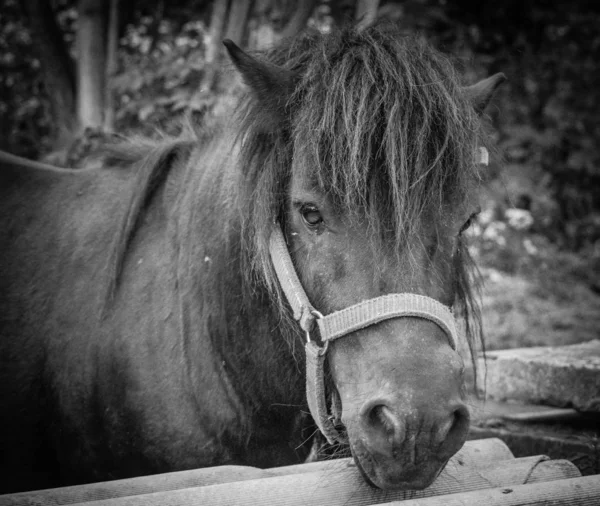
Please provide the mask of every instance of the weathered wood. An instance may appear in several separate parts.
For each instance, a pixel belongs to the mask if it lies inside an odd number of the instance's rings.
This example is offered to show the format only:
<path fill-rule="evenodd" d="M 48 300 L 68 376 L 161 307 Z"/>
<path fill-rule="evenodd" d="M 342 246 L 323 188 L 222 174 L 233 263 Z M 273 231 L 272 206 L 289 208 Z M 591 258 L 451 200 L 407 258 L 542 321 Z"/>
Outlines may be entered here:
<path fill-rule="evenodd" d="M 567 459 L 575 464 L 583 475 L 591 475 L 600 473 L 600 443 L 598 438 L 574 437 L 566 435 L 553 436 L 546 431 L 542 431 L 538 428 L 527 431 L 522 425 L 510 424 L 506 426 L 478 427 L 471 426 L 469 434 L 469 438 L 475 439 L 480 438 L 501 438 L 509 447 L 516 457 L 522 457 L 527 455 L 544 454 L 554 459 Z"/>
<path fill-rule="evenodd" d="M 450 495 L 409 500 L 401 502 L 397 501 L 387 503 L 383 506 L 465 506 L 470 505 L 505 506 L 598 506 L 600 502 L 600 476 L 588 476 L 554 481 L 540 485 L 521 485 L 496 488 Z"/>
<path fill-rule="evenodd" d="M 0 506 L 31 505 L 63 505 L 110 499 L 147 494 L 155 492 L 165 492 L 179 489 L 263 478 L 269 475 L 267 471 L 247 466 L 235 466 L 228 465 L 222 466 L 146 476 L 142 477 L 58 488 L 24 492 L 8 495 L 0 495 Z"/>
<path fill-rule="evenodd" d="M 195 487 L 298 473 L 317 472 L 334 472 L 349 466 L 351 459 L 337 459 L 333 460 L 261 470 L 257 468 L 242 466 L 222 466 L 149 476 L 55 489 L 19 493 L 12 496 L 14 501 L 5 504 L 46 504 L 60 505 L 130 496 Z M 496 463 L 500 461 L 514 458 L 505 443 L 495 438 L 469 441 L 453 458 L 449 465 L 463 465 L 475 468 L 486 463 Z M 0 505 L 4 504 L 7 496 L 0 496 Z"/>
<path fill-rule="evenodd" d="M 600 412 L 600 339 L 570 346 L 526 348 L 486 352 L 487 371 L 481 358 L 479 385 L 485 385 L 486 394 L 493 399 L 500 400 L 511 399 L 560 407 L 573 407 L 582 411 Z"/>
<path fill-rule="evenodd" d="M 523 459 L 504 460 L 496 464 L 474 469 L 454 462 L 449 464 L 432 486 L 422 491 L 389 491 L 375 490 L 366 484 L 355 467 L 342 467 L 328 471 L 311 472 L 183 489 L 97 501 L 93 506 L 151 506 L 206 505 L 219 506 L 235 504 L 258 505 L 340 505 L 368 505 L 410 498 L 417 498 L 533 482 L 553 480 L 579 476 L 577 469 L 568 462 L 548 461 L 543 457 L 531 457 Z M 13 505 L 20 504 L 36 504 L 45 506 L 57 503 L 50 490 L 44 500 L 0 503 Z"/>
<path fill-rule="evenodd" d="M 516 457 L 544 454 L 553 459 L 567 459 L 574 463 L 583 475 L 600 474 L 600 417 L 598 413 L 582 413 L 570 410 L 556 412 L 556 408 L 538 405 L 526 405 L 513 402 L 502 403 L 488 400 L 484 404 L 471 399 L 471 425 L 468 439 L 493 438 L 500 438 L 505 442 Z"/>

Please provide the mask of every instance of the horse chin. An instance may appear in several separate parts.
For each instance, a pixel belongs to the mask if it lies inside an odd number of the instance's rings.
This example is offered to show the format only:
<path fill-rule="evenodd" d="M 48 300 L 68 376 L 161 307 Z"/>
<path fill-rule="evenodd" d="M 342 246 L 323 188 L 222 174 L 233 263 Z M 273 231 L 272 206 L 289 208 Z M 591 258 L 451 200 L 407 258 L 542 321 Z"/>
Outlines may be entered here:
<path fill-rule="evenodd" d="M 366 483 L 373 488 L 385 490 L 421 490 L 430 486 L 439 475 L 448 461 L 442 463 L 433 461 L 421 464 L 408 464 L 390 459 L 376 457 L 367 452 L 361 442 L 351 446 L 352 454 L 357 467 Z"/>

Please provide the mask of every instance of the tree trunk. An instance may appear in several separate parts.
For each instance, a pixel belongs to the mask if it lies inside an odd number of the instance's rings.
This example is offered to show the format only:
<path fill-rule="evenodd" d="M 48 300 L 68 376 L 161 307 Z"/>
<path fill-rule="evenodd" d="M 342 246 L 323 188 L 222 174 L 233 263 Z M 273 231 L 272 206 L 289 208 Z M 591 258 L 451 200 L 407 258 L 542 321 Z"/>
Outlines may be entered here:
<path fill-rule="evenodd" d="M 78 85 L 77 108 L 79 121 L 82 128 L 101 128 L 103 124 L 103 119 L 106 77 L 107 23 L 107 14 L 104 0 L 79 0 L 79 6 L 77 32 L 77 81 Z"/>
<path fill-rule="evenodd" d="M 253 19 L 254 28 L 249 46 L 253 49 L 265 49 L 274 45 L 278 42 L 283 39 L 294 37 L 305 27 L 319 0 L 307 0 L 300 2 L 293 1 L 269 0 L 255 0 L 254 6 Z"/>
<path fill-rule="evenodd" d="M 229 17 L 227 25 L 226 38 L 230 39 L 240 46 L 244 46 L 246 37 L 246 28 L 248 23 L 252 0 L 232 0 L 229 13 Z"/>
<path fill-rule="evenodd" d="M 318 2 L 317 0 L 306 0 L 301 2 L 297 5 L 295 11 L 284 28 L 277 34 L 279 39 L 284 39 L 293 37 L 299 33 L 306 25 Z"/>
<path fill-rule="evenodd" d="M 49 0 L 24 0 L 23 4 L 29 20 L 33 41 L 41 63 L 43 80 L 50 101 L 55 135 L 52 142 L 55 149 L 62 149 L 71 143 L 78 130 L 75 102 L 75 83 L 73 67 L 73 63 L 69 56 L 68 52 Z"/>
<path fill-rule="evenodd" d="M 265 49 L 272 46 L 275 40 L 275 29 L 272 20 L 274 12 L 274 5 L 277 0 L 255 0 L 253 8 L 253 26 L 249 35 L 248 47 L 251 49 Z"/>
<path fill-rule="evenodd" d="M 361 29 L 365 28 L 371 25 L 376 21 L 379 4 L 379 0 L 358 0 L 355 9 L 355 19 L 357 23 L 357 26 Z"/>
<path fill-rule="evenodd" d="M 355 6 L 356 0 L 331 0 L 330 5 L 331 11 L 331 15 L 334 21 L 334 23 L 338 28 L 353 23 L 355 18 Z"/>
<path fill-rule="evenodd" d="M 209 31 L 205 40 L 206 49 L 205 58 L 205 74 L 202 88 L 197 91 L 196 95 L 213 90 L 217 86 L 219 64 L 222 44 L 227 16 L 227 12 L 229 0 L 215 0 L 212 6 L 211 18 L 210 22 Z"/>
<path fill-rule="evenodd" d="M 211 64 L 218 61 L 218 55 L 219 55 L 225 27 L 226 17 L 228 5 L 228 0 L 215 0 L 212 7 L 210 26 L 206 48 L 206 63 Z"/>
<path fill-rule="evenodd" d="M 109 132 L 114 130 L 114 124 L 115 108 L 114 97 L 111 82 L 117 71 L 117 61 L 119 18 L 119 0 L 110 0 L 108 23 L 106 66 L 105 96 L 104 99 L 104 119 L 103 130 Z"/>

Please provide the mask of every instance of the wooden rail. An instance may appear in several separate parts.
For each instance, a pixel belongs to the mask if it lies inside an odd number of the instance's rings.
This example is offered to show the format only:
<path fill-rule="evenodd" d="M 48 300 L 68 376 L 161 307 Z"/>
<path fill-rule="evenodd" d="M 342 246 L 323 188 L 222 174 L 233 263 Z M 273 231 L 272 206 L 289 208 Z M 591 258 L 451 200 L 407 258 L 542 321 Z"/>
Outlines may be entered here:
<path fill-rule="evenodd" d="M 465 446 L 451 461 L 432 486 L 422 491 L 398 491 L 388 492 L 374 489 L 366 485 L 350 458 L 262 470 L 243 466 L 224 466 L 100 483 L 0 496 L 0 505 L 48 505 L 84 504 L 88 506 L 151 506 L 210 505 L 219 506 L 237 504 L 298 506 L 303 505 L 367 505 L 378 504 L 427 505 L 482 504 L 486 505 L 559 504 L 548 500 L 568 495 L 567 504 L 600 505 L 600 476 L 582 477 L 574 465 L 564 460 L 549 460 L 545 455 L 515 459 L 504 443 L 497 439 L 468 441 Z M 557 489 L 557 483 L 567 491 L 559 495 L 549 495 L 548 491 Z"/>

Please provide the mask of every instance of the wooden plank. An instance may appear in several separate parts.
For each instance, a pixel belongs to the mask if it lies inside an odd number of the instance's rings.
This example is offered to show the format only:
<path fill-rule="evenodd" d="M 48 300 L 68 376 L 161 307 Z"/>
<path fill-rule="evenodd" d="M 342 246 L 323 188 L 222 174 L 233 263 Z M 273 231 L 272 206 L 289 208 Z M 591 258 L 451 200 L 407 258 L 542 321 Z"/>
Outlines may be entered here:
<path fill-rule="evenodd" d="M 403 499 L 425 497 L 501 486 L 505 487 L 532 481 L 547 481 L 580 475 L 577 469 L 568 462 L 544 461 L 542 457 L 533 458 L 505 460 L 481 469 L 474 469 L 458 464 L 447 467 L 432 486 L 423 491 L 388 491 L 376 490 L 368 486 L 355 468 L 345 468 L 328 472 L 312 472 L 192 488 L 98 501 L 92 506 L 168 506 L 201 505 L 222 506 L 236 504 L 270 506 L 280 505 L 289 506 L 324 505 L 332 506 L 353 505 L 369 505 Z M 49 505 L 55 502 L 37 503 Z"/>
<path fill-rule="evenodd" d="M 383 506 L 465 506 L 469 505 L 502 506 L 596 506 L 600 505 L 600 476 L 595 475 L 554 481 L 540 485 L 520 485 L 496 488 L 450 495 L 390 502 Z"/>
<path fill-rule="evenodd" d="M 468 438 L 472 439 L 483 438 L 500 438 L 505 442 L 516 457 L 523 457 L 529 455 L 544 454 L 549 456 L 553 459 L 567 459 L 575 464 L 583 475 L 592 475 L 600 473 L 600 443 L 599 438 L 575 436 L 542 430 L 538 427 L 528 430 L 521 425 L 513 424 L 504 424 L 500 426 L 487 426 L 481 427 L 471 426 Z"/>
<path fill-rule="evenodd" d="M 12 496 L 16 502 L 11 504 L 49 504 L 59 505 L 137 495 L 224 483 L 295 473 L 333 471 L 351 465 L 350 459 L 337 459 L 326 461 L 262 470 L 257 468 L 242 466 L 223 466 L 156 475 L 47 490 L 24 492 Z M 468 442 L 453 458 L 451 462 L 462 461 L 462 465 L 477 466 L 486 462 L 494 462 L 514 458 L 505 443 L 495 437 Z M 51 504 L 45 497 L 52 497 Z M 1 495 L 0 504 L 4 504 Z"/>
<path fill-rule="evenodd" d="M 8 495 L 0 495 L 0 506 L 27 505 L 63 505 L 132 496 L 202 486 L 263 478 L 269 476 L 268 472 L 253 467 L 227 465 L 215 467 L 198 469 L 112 481 L 65 487 L 24 492 Z"/>
<path fill-rule="evenodd" d="M 479 385 L 485 385 L 485 393 L 493 399 L 500 400 L 512 399 L 535 404 L 545 404 L 558 407 L 573 407 L 581 411 L 600 412 L 600 339 L 570 346 L 525 348 L 487 352 L 484 367 L 484 360 L 480 358 L 480 371 Z"/>
<path fill-rule="evenodd" d="M 469 466 L 475 468 L 488 463 L 496 463 L 500 461 L 514 458 L 514 456 L 506 444 L 500 438 L 488 438 L 469 441 L 452 457 L 451 462 L 462 462 L 462 465 Z M 279 476 L 289 474 L 324 471 L 329 471 L 355 465 L 350 457 L 344 459 L 338 459 L 286 466 L 268 469 L 269 473 L 274 476 Z"/>

